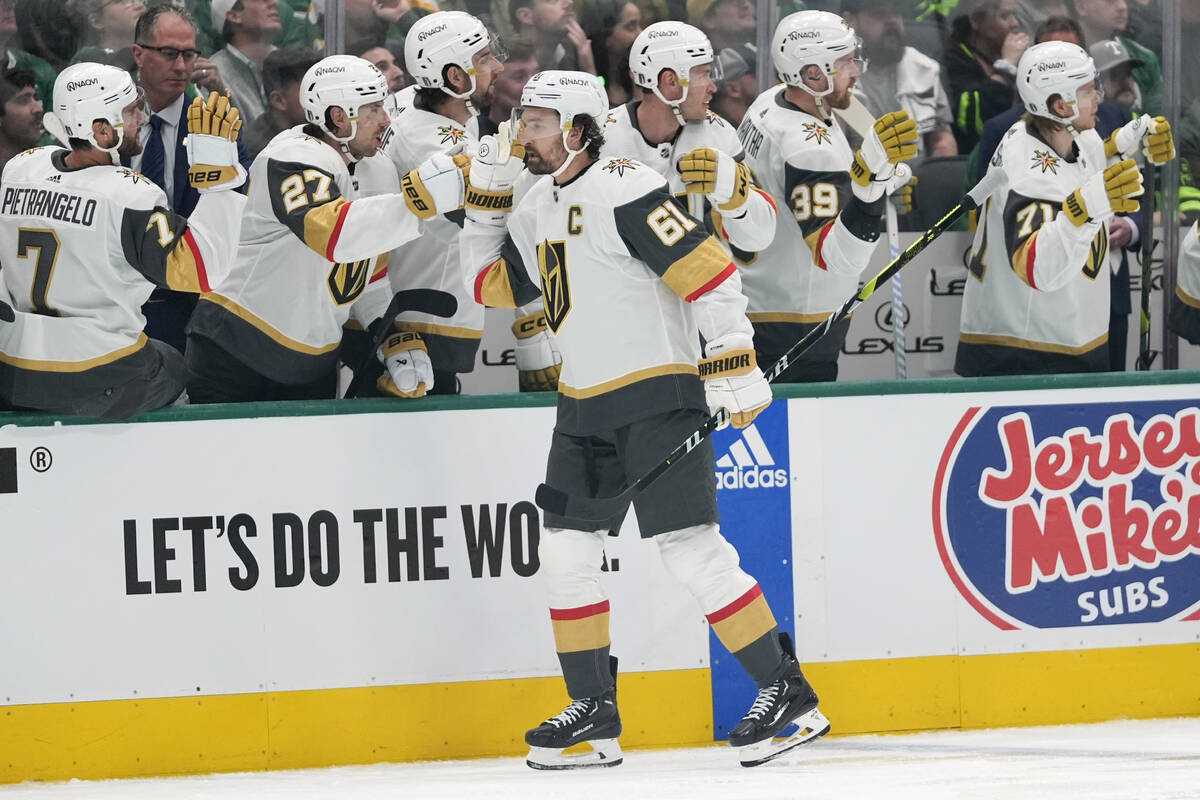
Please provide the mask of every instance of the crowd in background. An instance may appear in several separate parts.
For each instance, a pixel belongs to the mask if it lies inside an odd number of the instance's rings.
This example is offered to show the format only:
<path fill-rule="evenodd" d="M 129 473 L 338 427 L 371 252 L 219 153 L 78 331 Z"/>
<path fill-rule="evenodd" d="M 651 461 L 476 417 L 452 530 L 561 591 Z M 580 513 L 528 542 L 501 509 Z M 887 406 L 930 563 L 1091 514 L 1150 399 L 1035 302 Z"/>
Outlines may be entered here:
<path fill-rule="evenodd" d="M 1162 0 L 783 0 L 780 16 L 808 7 L 841 13 L 861 38 L 869 69 L 858 80 L 857 93 L 875 117 L 900 106 L 916 121 L 921 136 L 917 163 L 918 202 L 905 227 L 922 231 L 939 210 L 921 208 L 920 196 L 928 203 L 950 202 L 982 175 L 1002 134 L 1021 114 L 1015 67 L 1031 43 L 1057 39 L 1081 44 L 1094 58 L 1107 96 L 1101 114 L 1113 129 L 1132 116 L 1163 114 Z M 300 78 L 324 53 L 323 1 L 293 0 L 0 0 L 0 42 L 8 58 L 0 77 L 0 165 L 24 149 L 54 141 L 41 125 L 57 72 L 81 60 L 106 63 L 129 71 L 150 101 L 153 128 L 166 143 L 187 133 L 181 112 L 196 95 L 227 90 L 246 121 L 240 143 L 244 167 L 277 133 L 306 121 L 299 100 Z M 339 0 L 344 3 L 344 51 L 377 65 L 394 94 L 407 84 L 403 39 L 415 21 L 436 10 L 459 9 L 472 13 L 504 38 L 509 53 L 489 107 L 479 112 L 493 126 L 507 119 L 529 77 L 543 68 L 580 69 L 601 76 L 612 107 L 639 96 L 629 71 L 629 49 L 644 26 L 660 20 L 686 20 L 706 33 L 714 48 L 718 89 L 710 108 L 736 126 L 759 93 L 760 46 L 755 40 L 756 8 L 752 0 L 440 0 Z M 1183 114 L 1174 123 L 1181 159 L 1180 209 L 1188 223 L 1200 216 L 1200 190 L 1193 185 L 1194 161 L 1200 154 L 1200 49 L 1183 48 Z M 149 147 L 132 165 L 164 189 L 173 210 L 188 215 L 198 198 L 185 179 L 186 166 L 171 147 Z M 183 349 L 182 326 L 195 303 L 195 295 L 159 291 L 146 308 L 148 334 Z M 1129 315 L 1129 257 L 1125 253 L 1113 291 L 1113 314 Z M 1184 43 L 1200 32 L 1200 0 L 1181 2 Z M 1127 245 L 1120 223 L 1112 225 L 1114 252 Z M 191 19 L 155 13 L 165 8 L 185 10 Z M 1124 368 L 1124 351 L 1114 356 L 1114 368 Z M 1147 217 L 1136 223 L 1137 230 L 1150 230 Z"/>

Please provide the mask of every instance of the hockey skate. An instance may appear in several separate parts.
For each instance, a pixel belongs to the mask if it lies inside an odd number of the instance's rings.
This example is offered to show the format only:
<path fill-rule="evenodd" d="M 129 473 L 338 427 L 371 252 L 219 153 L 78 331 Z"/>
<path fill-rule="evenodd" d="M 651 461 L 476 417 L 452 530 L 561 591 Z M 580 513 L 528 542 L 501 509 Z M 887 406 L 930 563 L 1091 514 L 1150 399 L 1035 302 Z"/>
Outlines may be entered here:
<path fill-rule="evenodd" d="M 531 748 L 526 762 L 531 768 L 543 770 L 560 770 L 593 767 L 612 767 L 622 763 L 623 757 L 617 740 L 623 730 L 616 703 L 615 682 L 613 687 L 597 697 L 574 700 L 560 713 L 527 732 L 525 738 Z M 585 742 L 591 746 L 591 751 L 567 754 L 562 751 Z M 616 658 L 610 658 L 610 664 L 615 680 L 616 670 Z"/>
<path fill-rule="evenodd" d="M 772 760 L 801 745 L 814 740 L 830 732 L 830 723 L 817 708 L 818 698 L 813 688 L 804 677 L 796 660 L 790 638 L 786 633 L 780 633 L 780 640 L 789 662 L 789 670 L 784 676 L 760 691 L 750 709 L 737 726 L 730 731 L 729 741 L 731 745 L 739 748 L 739 759 L 742 767 L 754 767 Z M 794 725 L 796 731 L 785 737 L 783 732 Z"/>

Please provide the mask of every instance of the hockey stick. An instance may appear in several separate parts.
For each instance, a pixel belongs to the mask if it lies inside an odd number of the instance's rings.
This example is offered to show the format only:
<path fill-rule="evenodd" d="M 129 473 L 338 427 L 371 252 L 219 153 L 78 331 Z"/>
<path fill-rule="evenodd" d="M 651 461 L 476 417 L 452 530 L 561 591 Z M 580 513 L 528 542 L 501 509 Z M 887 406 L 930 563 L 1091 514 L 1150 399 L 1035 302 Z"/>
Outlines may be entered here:
<path fill-rule="evenodd" d="M 1150 308 L 1152 284 L 1152 255 L 1154 247 L 1153 210 L 1149 216 L 1149 230 L 1142 231 L 1140 305 L 1140 324 L 1139 353 L 1135 363 L 1135 371 L 1149 371 L 1158 353 L 1151 346 Z M 1155 202 L 1155 166 L 1147 159 L 1143 177 L 1144 197 L 1148 198 L 1152 209 Z"/>
<path fill-rule="evenodd" d="M 872 296 L 878 287 L 897 273 L 968 211 L 980 206 L 996 187 L 1002 173 L 999 169 L 992 169 L 960 202 L 868 282 L 839 309 L 795 344 L 764 373 L 765 379 L 771 383 L 839 322 L 847 317 L 863 302 Z M 722 407 L 656 465 L 617 495 L 609 497 L 586 497 L 568 494 L 543 483 L 536 490 L 535 501 L 543 510 L 559 516 L 582 521 L 598 521 L 612 517 L 619 513 L 668 469 L 731 419 L 729 411 Z"/>
<path fill-rule="evenodd" d="M 402 290 L 396 293 L 380 318 L 378 326 L 373 336 L 370 348 L 354 372 L 354 376 L 344 395 L 344 399 L 355 398 L 372 360 L 376 358 L 376 352 L 392 329 L 393 323 L 398 315 L 406 311 L 416 311 L 440 317 L 451 317 L 457 310 L 458 303 L 453 295 L 439 290 L 422 288 Z"/>
<path fill-rule="evenodd" d="M 13 308 L 4 301 L 0 300 L 0 321 L 10 323 L 15 321 L 15 314 Z"/>

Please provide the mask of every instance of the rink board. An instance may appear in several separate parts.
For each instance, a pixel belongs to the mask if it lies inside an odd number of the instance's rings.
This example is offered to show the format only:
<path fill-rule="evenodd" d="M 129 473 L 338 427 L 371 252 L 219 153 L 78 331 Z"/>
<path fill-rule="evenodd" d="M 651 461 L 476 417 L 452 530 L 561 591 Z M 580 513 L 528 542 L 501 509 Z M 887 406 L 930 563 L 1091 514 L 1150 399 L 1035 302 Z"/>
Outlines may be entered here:
<path fill-rule="evenodd" d="M 565 704 L 537 570 L 538 513 L 532 503 L 554 419 L 548 398 L 494 397 L 386 403 L 261 407 L 168 410 L 127 425 L 49 424 L 47 418 L 0 417 L 0 453 L 0 608 L 0 704 L 0 781 L 166 774 L 522 753 L 522 731 Z M 838 733 L 969 727 L 1200 714 L 1194 679 L 1200 667 L 1200 533 L 1200 452 L 1195 452 L 1196 373 L 1090 379 L 963 381 L 794 388 L 751 428 L 714 436 L 724 531 L 761 583 L 783 629 L 795 632 L 800 656 Z M 631 516 L 606 549 L 614 650 L 621 658 L 620 697 L 626 747 L 674 746 L 721 739 L 731 713 L 747 707 L 755 690 L 711 641 L 704 619 L 663 567 Z M 1021 443 L 1031 446 L 1038 486 L 1021 485 Z M 1059 486 L 1074 464 L 1098 472 Z"/>

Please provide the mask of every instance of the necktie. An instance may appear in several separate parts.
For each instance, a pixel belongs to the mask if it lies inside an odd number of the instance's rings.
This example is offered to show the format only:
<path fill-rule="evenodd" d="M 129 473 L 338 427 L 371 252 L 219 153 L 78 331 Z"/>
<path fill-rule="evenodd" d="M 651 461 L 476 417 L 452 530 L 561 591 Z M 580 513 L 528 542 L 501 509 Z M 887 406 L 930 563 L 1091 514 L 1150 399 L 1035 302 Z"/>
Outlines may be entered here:
<path fill-rule="evenodd" d="M 165 153 L 161 134 L 162 118 L 153 114 L 149 119 L 151 131 L 142 155 L 141 173 L 159 187 L 165 187 Z"/>

